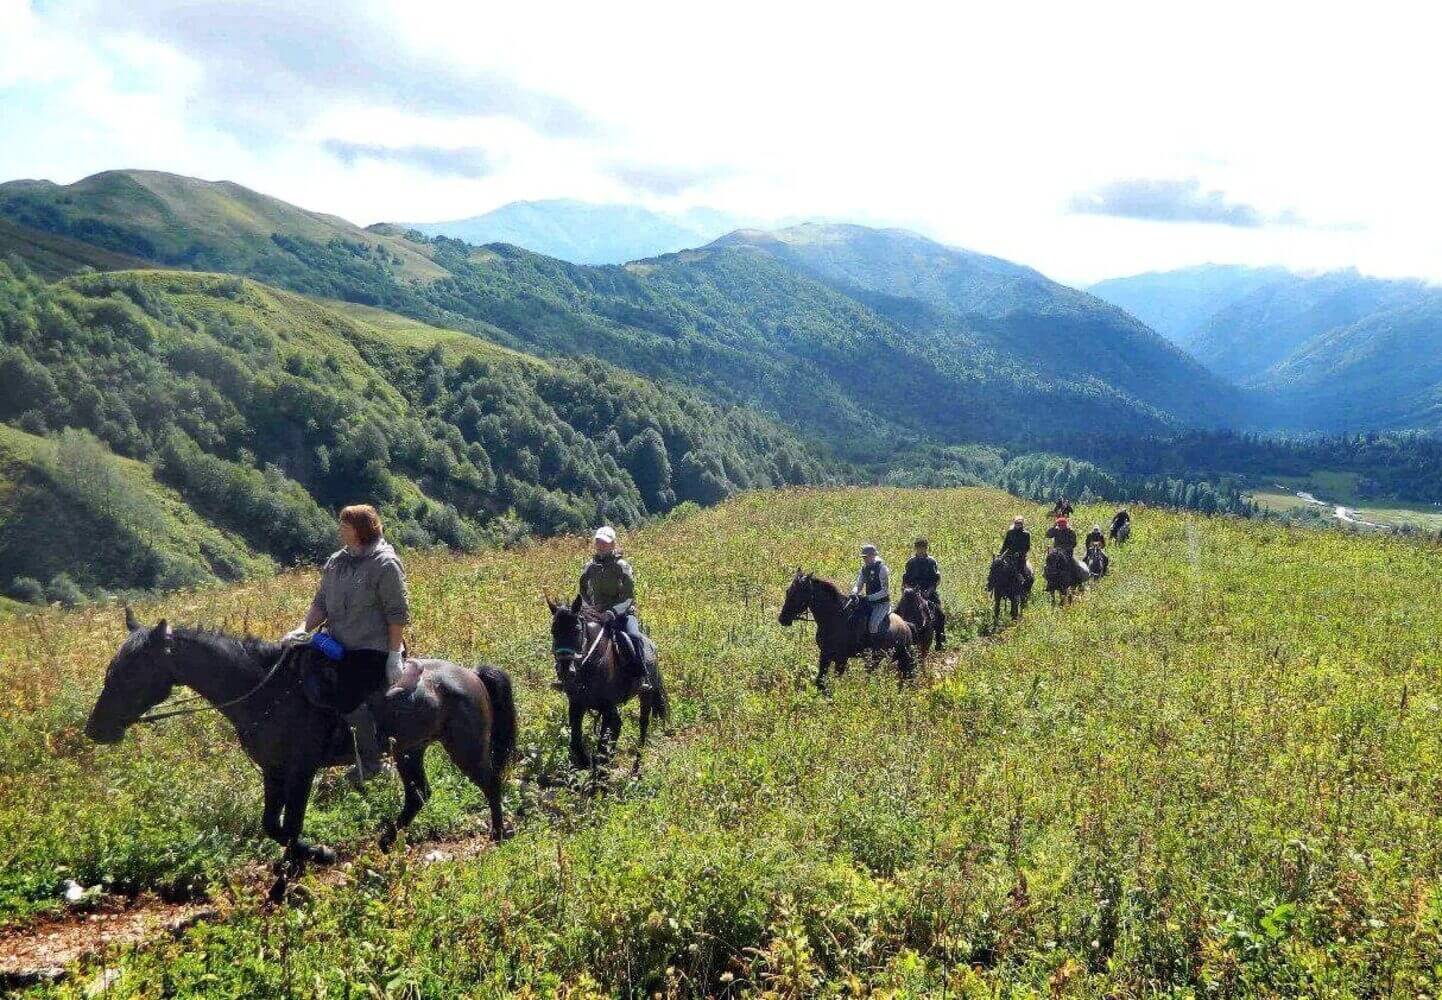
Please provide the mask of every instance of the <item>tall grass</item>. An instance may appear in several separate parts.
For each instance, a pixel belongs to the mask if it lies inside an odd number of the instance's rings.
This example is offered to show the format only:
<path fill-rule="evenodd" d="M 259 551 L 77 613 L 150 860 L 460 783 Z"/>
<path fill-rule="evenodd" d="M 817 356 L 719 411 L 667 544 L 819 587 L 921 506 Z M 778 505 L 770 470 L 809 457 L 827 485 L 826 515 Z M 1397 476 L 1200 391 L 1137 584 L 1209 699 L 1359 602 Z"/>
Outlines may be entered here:
<path fill-rule="evenodd" d="M 310 903 L 278 913 L 242 892 L 230 919 L 110 960 L 113 995 L 320 996 L 702 995 L 1227 996 L 1413 996 L 1432 992 L 1442 959 L 1439 872 L 1439 549 L 1402 540 L 1294 532 L 1280 526 L 1143 511 L 1111 578 L 1066 612 L 1036 605 L 1020 627 L 965 643 L 951 672 L 910 687 L 854 668 L 826 702 L 809 687 L 815 656 L 808 631 L 774 624 L 780 594 L 797 563 L 838 580 L 853 572 L 858 542 L 875 541 L 897 570 L 913 534 L 927 533 L 946 573 L 945 598 L 967 633 L 980 624 L 985 563 L 1019 502 L 989 491 L 839 490 L 757 494 L 664 523 L 625 540 L 678 709 L 674 727 L 651 748 L 643 778 L 596 799 L 516 787 L 520 835 L 474 859 L 431 865 L 365 852 L 340 881 L 316 883 Z M 208 884 L 267 848 L 254 839 L 259 785 L 221 727 L 206 719 L 135 734 L 116 749 L 87 747 L 77 730 L 120 629 L 118 614 L 90 611 L 30 618 L 0 640 L 6 670 L 0 827 L 9 913 L 37 906 L 66 874 L 133 887 Z M 517 677 L 528 775 L 557 769 L 562 750 L 560 697 L 550 692 L 542 587 L 569 594 L 581 554 L 578 542 L 559 539 L 521 552 L 412 561 L 419 647 L 444 656 L 498 661 Z M 283 631 L 298 617 L 312 579 L 303 573 L 219 592 L 179 596 L 142 613 Z M 323 793 L 310 827 L 322 839 L 358 841 L 395 805 L 393 788 L 361 796 L 336 788 Z M 480 800 L 437 755 L 430 766 L 438 791 L 418 825 L 421 835 L 479 829 Z"/>

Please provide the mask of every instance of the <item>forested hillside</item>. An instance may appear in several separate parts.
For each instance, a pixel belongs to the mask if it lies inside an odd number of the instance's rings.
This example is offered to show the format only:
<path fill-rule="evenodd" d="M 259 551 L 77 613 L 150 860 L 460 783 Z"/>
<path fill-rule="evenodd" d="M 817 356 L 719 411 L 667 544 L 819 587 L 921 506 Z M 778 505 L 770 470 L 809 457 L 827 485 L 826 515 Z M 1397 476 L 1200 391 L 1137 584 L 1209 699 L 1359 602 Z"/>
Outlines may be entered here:
<path fill-rule="evenodd" d="M 75 277 L 54 285 L 0 267 L 0 419 L 35 437 L 70 428 L 42 448 L 31 436 L 7 450 L 12 482 L 24 484 L 26 502 L 0 506 L 7 588 L 70 569 L 82 589 L 171 587 L 242 575 L 256 564 L 232 542 L 283 564 L 320 557 L 334 542 L 329 510 L 362 496 L 381 505 L 399 544 L 470 549 L 532 531 L 574 530 L 603 520 L 627 524 L 685 501 L 711 503 L 739 489 L 818 481 L 834 466 L 774 423 L 747 410 L 707 402 L 636 378 L 596 360 L 544 362 L 469 336 L 355 308 L 345 312 L 238 278 L 176 272 L 130 272 Z M 177 533 L 165 517 L 131 515 L 154 489 L 139 472 L 96 477 L 55 471 L 92 465 L 121 470 L 96 442 L 141 462 L 232 545 L 209 542 L 194 559 L 163 559 L 169 543 L 134 541 L 135 551 L 155 549 L 155 558 L 132 558 L 108 545 L 79 554 L 46 543 L 55 525 L 36 515 L 52 497 L 84 507 L 95 534 Z M 135 485 L 124 504 L 88 489 L 127 479 Z"/>
<path fill-rule="evenodd" d="M 1252 268 L 1243 266 L 1206 264 L 1172 271 L 1147 273 L 1101 281 L 1087 287 L 1088 292 L 1123 309 L 1184 349 L 1199 329 L 1216 313 L 1261 287 L 1290 276 L 1283 268 Z"/>

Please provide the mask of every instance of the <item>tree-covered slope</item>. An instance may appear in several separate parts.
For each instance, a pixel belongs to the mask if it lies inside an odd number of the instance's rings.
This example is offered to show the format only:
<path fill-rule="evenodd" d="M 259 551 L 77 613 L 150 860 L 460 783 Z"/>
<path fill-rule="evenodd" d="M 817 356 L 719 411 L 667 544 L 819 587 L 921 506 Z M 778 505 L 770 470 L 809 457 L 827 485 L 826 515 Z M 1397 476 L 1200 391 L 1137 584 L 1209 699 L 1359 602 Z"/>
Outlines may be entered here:
<path fill-rule="evenodd" d="M 814 481 L 825 476 L 831 464 L 780 427 L 748 410 L 706 402 L 595 361 L 541 361 L 473 337 L 356 307 L 335 308 L 238 278 L 173 271 L 78 276 L 54 285 L 0 267 L 0 419 L 39 438 L 83 428 L 118 454 L 144 462 L 203 519 L 281 563 L 314 559 L 331 545 L 330 509 L 360 499 L 380 504 L 399 543 L 469 548 L 526 531 L 574 530 L 602 520 L 628 524 L 683 501 L 714 502 L 739 489 Z M 177 585 L 172 575 L 75 553 L 92 586 L 157 587 Z M 0 559 L 0 587 L 31 571 L 28 563 Z M 191 572 L 183 582 L 199 582 L 208 574 Z"/>
<path fill-rule="evenodd" d="M 1237 419 L 1241 400 L 1236 392 L 1129 314 L 1086 293 L 1055 283 L 1035 271 L 997 258 L 948 247 L 906 231 L 869 229 L 861 226 L 808 224 L 771 233 L 744 231 L 726 236 L 715 245 L 764 253 L 821 278 L 850 293 L 860 292 L 925 303 L 935 311 L 931 325 L 945 332 L 964 333 L 990 348 L 997 356 L 1053 382 L 1099 384 L 1168 415 L 1179 424 L 1214 425 Z"/>

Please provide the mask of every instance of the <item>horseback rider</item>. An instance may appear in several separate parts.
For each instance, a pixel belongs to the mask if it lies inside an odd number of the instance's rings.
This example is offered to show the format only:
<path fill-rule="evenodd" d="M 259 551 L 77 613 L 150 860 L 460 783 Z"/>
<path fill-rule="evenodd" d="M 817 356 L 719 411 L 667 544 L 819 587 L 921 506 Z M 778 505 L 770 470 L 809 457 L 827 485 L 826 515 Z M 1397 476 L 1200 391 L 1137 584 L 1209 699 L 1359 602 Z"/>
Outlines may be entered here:
<path fill-rule="evenodd" d="M 1058 498 L 1050 512 L 1050 516 L 1057 518 L 1069 518 L 1073 512 L 1073 506 L 1064 494 Z"/>
<path fill-rule="evenodd" d="M 889 569 L 880 557 L 876 546 L 868 543 L 861 547 L 862 563 L 856 582 L 851 591 L 853 620 L 862 620 L 866 623 L 865 644 L 879 643 L 877 639 L 885 630 L 891 610 L 889 591 Z"/>
<path fill-rule="evenodd" d="M 320 584 L 303 622 L 282 639 L 289 644 L 303 641 L 322 627 L 341 648 L 332 703 L 354 733 L 357 763 L 349 775 L 355 783 L 367 781 L 382 769 L 382 759 L 372 701 L 401 675 L 405 628 L 410 622 L 408 589 L 403 566 L 393 547 L 383 539 L 383 524 L 371 505 L 346 506 L 339 514 L 338 534 L 342 545 L 324 564 Z"/>
<path fill-rule="evenodd" d="M 611 630 L 628 672 L 641 681 L 641 691 L 651 691 L 651 683 L 646 671 L 644 638 L 636 611 L 634 573 L 632 567 L 617 551 L 617 537 L 613 528 L 603 525 L 594 533 L 594 553 L 584 567 L 579 580 L 579 590 L 584 606 L 601 611 L 600 619 L 604 627 Z"/>
<path fill-rule="evenodd" d="M 1110 534 L 1113 539 L 1117 538 L 1122 526 L 1130 523 L 1130 516 L 1127 508 L 1123 507 L 1118 510 L 1114 516 L 1110 528 Z"/>
<path fill-rule="evenodd" d="M 927 538 L 917 538 L 914 543 L 914 554 L 906 563 L 902 580 L 903 586 L 916 588 L 926 599 L 932 610 L 935 623 L 935 647 L 939 650 L 944 649 L 944 634 L 945 616 L 938 590 L 942 578 L 937 561 L 929 553 L 929 544 Z"/>
<path fill-rule="evenodd" d="M 1070 555 L 1074 555 L 1074 551 L 1077 543 L 1077 537 L 1075 532 L 1069 525 L 1069 518 L 1065 516 L 1058 516 L 1053 526 L 1046 531 L 1045 537 L 1052 541 L 1054 546 L 1065 551 Z"/>
<path fill-rule="evenodd" d="M 1106 544 L 1106 537 L 1099 524 L 1095 524 L 1085 537 L 1085 545 L 1088 549 L 1095 545 L 1096 546 L 1104 549 Z"/>
<path fill-rule="evenodd" d="M 1034 584 L 1034 573 L 1027 559 L 1031 544 L 1030 534 L 1025 527 L 1025 522 L 1023 516 L 1016 516 L 1003 539 L 1000 554 L 1008 558 L 1024 576 L 1029 586 Z"/>

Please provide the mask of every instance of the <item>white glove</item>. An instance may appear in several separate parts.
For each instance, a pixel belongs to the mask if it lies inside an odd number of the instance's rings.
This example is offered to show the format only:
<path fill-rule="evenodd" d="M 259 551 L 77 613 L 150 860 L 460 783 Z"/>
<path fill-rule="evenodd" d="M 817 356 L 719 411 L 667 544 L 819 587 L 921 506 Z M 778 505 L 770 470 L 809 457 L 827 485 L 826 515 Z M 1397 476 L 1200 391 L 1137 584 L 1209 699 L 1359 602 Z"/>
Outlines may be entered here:
<path fill-rule="evenodd" d="M 300 642 L 308 637 L 309 633 L 302 622 L 299 626 L 288 633 L 281 639 L 281 643 L 287 645 Z"/>
<path fill-rule="evenodd" d="M 393 684 L 397 682 L 401 676 L 403 665 L 400 651 L 392 651 L 388 653 L 385 667 L 387 682 Z"/>

